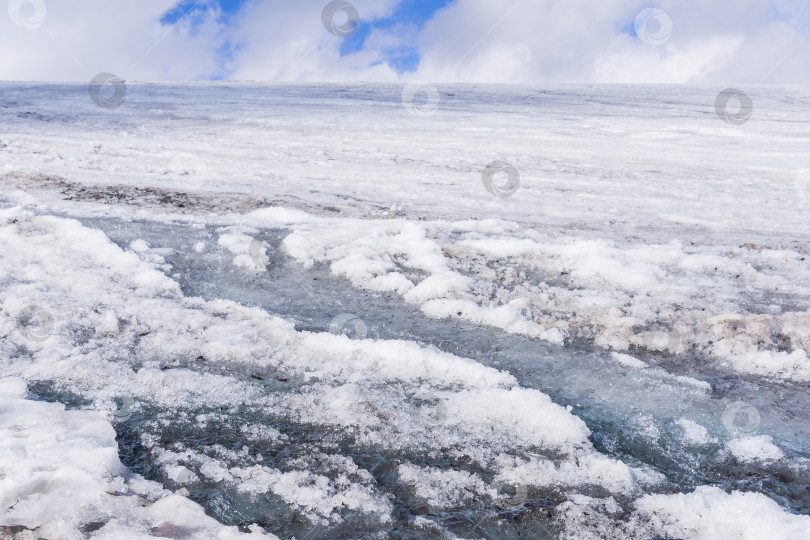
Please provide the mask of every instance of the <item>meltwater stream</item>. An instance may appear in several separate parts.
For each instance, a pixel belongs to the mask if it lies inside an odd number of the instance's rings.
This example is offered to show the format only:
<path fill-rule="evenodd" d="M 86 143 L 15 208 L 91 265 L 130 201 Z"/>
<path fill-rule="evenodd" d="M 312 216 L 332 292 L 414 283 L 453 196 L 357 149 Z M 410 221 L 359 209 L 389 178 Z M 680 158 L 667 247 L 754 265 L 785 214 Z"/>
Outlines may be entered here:
<path fill-rule="evenodd" d="M 687 492 L 699 485 L 714 485 L 727 489 L 763 492 L 794 513 L 810 514 L 810 484 L 804 459 L 810 457 L 810 392 L 807 388 L 740 377 L 712 369 L 693 358 L 666 358 L 647 353 L 637 356 L 651 365 L 647 370 L 623 368 L 610 354 L 577 342 L 563 347 L 456 320 L 432 320 L 397 297 L 357 291 L 322 267 L 307 269 L 284 254 L 280 244 L 288 231 L 267 229 L 255 237 L 268 245 L 268 271 L 257 275 L 233 265 L 233 254 L 218 245 L 217 228 L 112 219 L 80 219 L 85 226 L 101 229 L 115 243 L 126 249 L 133 240 L 143 239 L 172 267 L 167 273 L 180 284 L 185 295 L 255 305 L 295 323 L 297 331 L 326 332 L 335 316 L 348 313 L 359 317 L 368 328 L 368 338 L 410 340 L 511 373 L 523 387 L 540 390 L 586 422 L 596 449 L 630 465 L 648 465 L 667 477 L 659 492 Z M 315 526 L 290 514 L 281 500 L 268 497 L 260 505 L 212 480 L 196 484 L 188 494 L 221 522 L 243 526 L 256 522 L 283 538 L 356 538 L 366 534 L 383 533 L 395 538 L 431 537 L 431 532 L 410 530 L 407 522 L 415 515 L 424 515 L 461 536 L 546 538 L 557 530 L 546 511 L 560 502 L 559 495 L 530 490 L 522 509 L 474 507 L 460 512 L 438 512 L 408 494 L 397 482 L 396 465 L 406 459 L 421 465 L 464 470 L 466 465 L 455 460 L 430 458 L 356 446 L 351 439 L 329 429 L 268 418 L 247 407 L 223 411 L 185 411 L 157 410 L 147 407 L 115 422 L 122 461 L 136 472 L 172 487 L 171 481 L 140 441 L 145 432 L 169 449 L 180 443 L 185 448 L 221 446 L 237 455 L 244 446 L 262 454 L 265 465 L 281 467 L 282 462 L 317 453 L 348 456 L 374 476 L 380 490 L 390 495 L 395 511 L 395 523 L 386 526 L 347 519 L 343 525 Z M 745 401 L 761 415 L 757 429 L 747 434 L 769 435 L 788 458 L 774 462 L 739 463 L 725 449 L 725 442 L 739 436 L 728 423 L 729 405 Z M 267 422 L 287 438 L 284 444 L 255 440 L 247 443 L 240 427 L 246 420 L 256 423 Z M 684 444 L 679 419 L 688 419 L 705 426 L 717 442 L 698 448 Z M 290 381 L 248 374 L 264 384 L 268 393 L 289 391 Z M 187 419 L 202 413 L 217 416 L 205 429 Z M 35 388 L 43 399 L 75 400 L 75 396 L 48 395 L 47 388 Z M 606 496 L 595 488 L 593 496 Z M 206 249 L 193 249 L 202 242 Z"/>

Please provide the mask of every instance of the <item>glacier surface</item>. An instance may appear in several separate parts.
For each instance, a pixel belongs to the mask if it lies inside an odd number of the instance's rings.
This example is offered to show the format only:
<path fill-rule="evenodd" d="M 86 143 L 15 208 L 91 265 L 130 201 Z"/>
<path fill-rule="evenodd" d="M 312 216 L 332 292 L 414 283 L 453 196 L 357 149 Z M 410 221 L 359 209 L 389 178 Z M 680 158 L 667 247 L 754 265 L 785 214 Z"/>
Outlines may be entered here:
<path fill-rule="evenodd" d="M 13 537 L 326 538 L 806 538 L 810 533 L 810 279 L 806 217 L 810 208 L 809 89 L 766 87 L 751 89 L 757 112 L 745 126 L 728 126 L 712 114 L 717 89 L 698 87 L 574 87 L 444 86 L 434 115 L 412 115 L 401 102 L 401 87 L 379 85 L 129 84 L 126 104 L 115 110 L 97 108 L 80 85 L 3 84 L 0 114 L 0 447 L 0 533 Z M 520 186 L 511 198 L 494 197 L 480 182 L 487 165 L 502 159 L 520 172 Z"/>

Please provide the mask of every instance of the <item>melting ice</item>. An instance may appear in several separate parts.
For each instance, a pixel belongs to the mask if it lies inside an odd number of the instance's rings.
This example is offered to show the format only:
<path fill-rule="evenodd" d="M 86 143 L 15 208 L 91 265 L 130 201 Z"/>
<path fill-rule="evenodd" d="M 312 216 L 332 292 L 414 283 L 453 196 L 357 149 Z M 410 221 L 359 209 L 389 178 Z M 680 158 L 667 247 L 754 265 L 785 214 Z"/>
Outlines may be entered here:
<path fill-rule="evenodd" d="M 402 116 L 393 88 L 136 86 L 130 111 L 70 117 L 74 87 L 40 87 L 35 91 L 4 85 L 18 100 L 3 113 L 4 208 L 0 213 L 0 531 L 8 537 L 331 538 L 806 538 L 810 532 L 810 444 L 807 238 L 799 206 L 783 206 L 778 225 L 767 221 L 796 185 L 787 173 L 802 166 L 793 128 L 782 124 L 799 98 L 784 89 L 758 128 L 729 134 L 702 116 L 703 89 L 605 90 L 595 102 L 583 90 L 455 89 L 444 94 L 449 105 L 428 121 Z M 474 176 L 479 153 L 495 154 L 510 151 L 524 176 L 524 197 L 495 202 Z M 179 175 L 162 161 L 202 149 L 210 165 Z M 636 136 L 636 163 L 611 155 Z M 741 170 L 732 207 L 723 205 L 731 172 Z M 701 182 L 706 196 L 685 206 L 679 196 Z M 769 137 L 776 137 L 795 163 L 771 155 Z M 710 171 L 696 169 L 708 152 L 718 154 Z M 628 185 L 649 194 L 641 203 L 626 193 Z M 743 137 L 747 150 L 723 145 L 732 136 Z M 324 132 L 328 125 L 346 126 L 340 137 Z M 259 146 L 257 134 L 268 134 L 276 146 Z M 225 112 L 216 104 L 223 95 L 234 101 Z M 353 108 L 363 111 L 361 126 L 352 123 Z M 546 142 L 541 156 L 526 141 Z M 759 195 L 759 206 L 738 211 Z M 498 116 L 483 105 L 499 102 Z M 590 145 L 576 141 L 585 128 Z M 667 144 L 681 150 L 663 157 Z"/>

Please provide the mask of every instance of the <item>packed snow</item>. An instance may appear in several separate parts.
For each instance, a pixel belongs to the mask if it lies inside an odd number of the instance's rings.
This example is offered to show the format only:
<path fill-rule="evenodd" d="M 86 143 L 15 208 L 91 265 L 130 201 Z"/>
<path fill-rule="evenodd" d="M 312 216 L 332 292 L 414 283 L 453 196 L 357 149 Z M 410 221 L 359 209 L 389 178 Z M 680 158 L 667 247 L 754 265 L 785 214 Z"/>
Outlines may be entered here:
<path fill-rule="evenodd" d="M 37 538 L 77 538 L 89 533 L 93 538 L 179 537 L 200 537 L 224 539 L 255 537 L 273 539 L 278 538 L 253 525 L 253 534 L 243 534 L 235 527 L 226 527 L 206 515 L 202 507 L 183 496 L 127 470 L 119 460 L 114 428 L 101 412 L 93 411 L 66 411 L 64 405 L 26 399 L 27 389 L 24 379 L 6 377 L 0 380 L 0 423 L 3 466 L 0 470 L 0 502 L 5 510 L 0 521 L 4 533 Z"/>
<path fill-rule="evenodd" d="M 678 87 L 442 87 L 441 104 L 432 116 L 409 115 L 395 86 L 128 85 L 127 104 L 115 110 L 98 109 L 80 86 L 1 84 L 6 103 L 0 110 L 0 476 L 0 535 L 18 538 L 229 537 L 303 538 L 413 536 L 443 538 L 805 538 L 810 536 L 810 278 L 807 227 L 807 89 L 754 88 L 758 114 L 746 126 L 728 126 L 712 115 L 715 89 Z M 521 184 L 510 198 L 482 186 L 482 172 L 499 160 L 518 170 Z"/>

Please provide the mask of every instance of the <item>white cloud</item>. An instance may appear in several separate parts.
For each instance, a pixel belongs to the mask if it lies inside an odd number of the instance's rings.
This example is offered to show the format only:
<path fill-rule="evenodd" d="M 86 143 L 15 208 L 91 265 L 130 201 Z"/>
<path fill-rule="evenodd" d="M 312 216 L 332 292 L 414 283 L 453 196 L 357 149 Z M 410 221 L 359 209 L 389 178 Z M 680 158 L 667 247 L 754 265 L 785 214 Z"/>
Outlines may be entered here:
<path fill-rule="evenodd" d="M 101 71 L 108 71 L 130 80 L 194 80 L 223 76 L 233 79 L 281 81 L 382 81 L 420 79 L 435 82 L 506 82 L 510 83 L 607 82 L 652 83 L 810 83 L 810 65 L 805 61 L 810 51 L 810 9 L 804 0 L 739 0 L 731 4 L 724 0 L 668 0 L 646 3 L 635 0 L 457 0 L 441 10 L 421 30 L 406 22 L 373 29 L 363 49 L 341 56 L 341 39 L 327 33 L 320 20 L 325 0 L 253 0 L 236 16 L 225 20 L 212 0 L 207 0 L 210 10 L 198 13 L 196 19 L 171 26 L 160 25 L 160 17 L 175 5 L 177 0 L 144 0 L 137 2 L 98 0 L 44 0 L 48 12 L 43 25 L 30 31 L 19 27 L 0 13 L 0 42 L 5 52 L 0 59 L 0 80 L 88 80 Z M 672 35 L 664 46 L 648 45 L 630 35 L 636 13 L 650 6 L 664 10 L 672 20 Z M 416 72 L 399 76 L 379 61 L 378 55 L 388 59 L 404 46 L 418 48 L 421 59 Z M 390 16 L 401 0 L 352 0 L 365 22 Z"/>
<path fill-rule="evenodd" d="M 159 24 L 159 17 L 174 5 L 174 0 L 142 0 L 137 3 L 133 2 L 92 0 L 66 0 L 59 2 L 46 0 L 47 15 L 43 25 L 34 30 L 21 29 L 14 25 L 9 17 L 0 17 L 0 36 L 4 36 L 0 42 L 6 52 L 0 58 L 0 78 L 7 80 L 90 80 L 97 72 L 110 71 L 122 77 L 160 80 L 170 78 L 179 79 L 203 77 L 215 72 L 217 68 L 212 50 L 217 44 L 217 35 L 221 30 L 213 19 L 213 12 L 193 34 L 183 25 L 168 30 Z"/>
<path fill-rule="evenodd" d="M 343 81 L 392 80 L 397 76 L 383 65 L 369 67 L 378 60 L 372 51 L 366 50 L 340 57 L 341 38 L 328 34 L 321 21 L 321 13 L 326 2 L 322 0 L 300 0 L 281 2 L 258 2 L 249 5 L 236 22 L 231 32 L 232 39 L 242 45 L 242 49 L 229 65 L 231 77 L 235 79 L 283 81 Z M 363 20 L 369 20 L 390 15 L 397 2 L 396 0 L 356 0 L 352 2 Z"/>
<path fill-rule="evenodd" d="M 784 0 L 740 0 L 732 4 L 723 0 L 657 2 L 657 6 L 668 14 L 673 24 L 672 36 L 663 47 L 650 45 L 628 34 L 636 15 L 650 4 L 620 0 L 597 2 L 586 0 L 492 0 L 486 3 L 475 0 L 457 0 L 453 5 L 439 13 L 423 32 L 423 61 L 417 76 L 428 80 L 541 83 L 568 82 L 615 82 L 638 83 L 757 82 L 770 72 L 770 76 L 761 82 L 810 82 L 810 67 L 805 60 L 810 49 L 810 42 L 800 43 L 810 29 L 806 6 Z M 785 21 L 772 20 L 781 11 Z"/>

